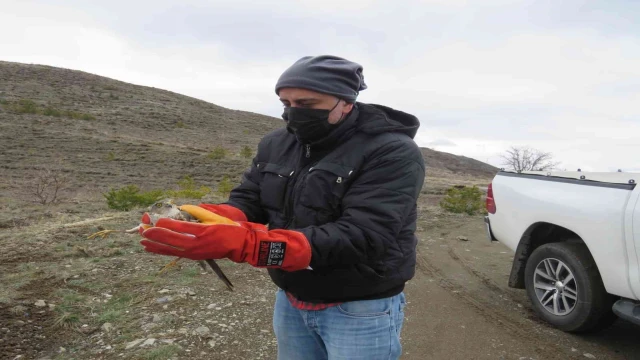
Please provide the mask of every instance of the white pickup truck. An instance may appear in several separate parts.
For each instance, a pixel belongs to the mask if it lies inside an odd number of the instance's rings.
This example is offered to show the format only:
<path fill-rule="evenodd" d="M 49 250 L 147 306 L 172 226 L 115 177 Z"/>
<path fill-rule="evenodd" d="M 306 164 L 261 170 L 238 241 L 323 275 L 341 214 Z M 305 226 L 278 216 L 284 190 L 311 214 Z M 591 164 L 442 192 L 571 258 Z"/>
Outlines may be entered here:
<path fill-rule="evenodd" d="M 617 316 L 640 325 L 640 196 L 640 173 L 536 172 L 521 172 L 499 171 L 488 188 L 486 204 L 488 214 L 485 218 L 487 233 L 490 240 L 502 242 L 515 253 L 508 285 L 513 288 L 525 289 L 536 313 L 547 322 L 566 332 L 583 332 L 600 330 L 613 323 Z"/>

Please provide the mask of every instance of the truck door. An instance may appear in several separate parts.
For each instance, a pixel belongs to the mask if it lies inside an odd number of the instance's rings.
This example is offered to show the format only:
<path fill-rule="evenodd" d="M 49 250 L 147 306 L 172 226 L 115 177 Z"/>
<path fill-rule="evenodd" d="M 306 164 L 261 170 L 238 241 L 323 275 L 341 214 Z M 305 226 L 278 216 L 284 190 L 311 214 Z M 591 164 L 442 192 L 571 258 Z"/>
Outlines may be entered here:
<path fill-rule="evenodd" d="M 631 286 L 637 298 L 640 298 L 640 187 L 636 187 L 631 199 L 630 198 L 629 206 L 632 212 L 631 228 L 629 232 L 635 249 L 635 254 L 631 253 L 628 255 L 631 257 L 635 255 L 635 259 L 629 259 L 630 269 L 630 276 Z"/>

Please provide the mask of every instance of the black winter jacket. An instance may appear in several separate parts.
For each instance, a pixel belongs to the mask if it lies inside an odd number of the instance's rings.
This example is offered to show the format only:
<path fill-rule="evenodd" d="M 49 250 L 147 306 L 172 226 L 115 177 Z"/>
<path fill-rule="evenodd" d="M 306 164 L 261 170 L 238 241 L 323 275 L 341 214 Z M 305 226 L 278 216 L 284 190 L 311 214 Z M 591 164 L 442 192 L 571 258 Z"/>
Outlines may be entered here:
<path fill-rule="evenodd" d="M 276 285 L 303 301 L 321 303 L 380 298 L 395 295 L 403 290 L 405 282 L 414 276 L 416 257 L 416 236 L 417 200 L 424 182 L 425 166 L 420 150 L 413 140 L 419 126 L 417 117 L 384 106 L 356 103 L 351 113 L 328 137 L 313 144 L 300 144 L 294 135 L 283 128 L 266 135 L 260 143 L 251 168 L 245 172 L 242 183 L 232 191 L 228 203 L 242 210 L 251 222 L 268 224 L 269 229 L 288 229 L 302 232 L 310 242 L 312 250 L 311 270 L 288 272 L 278 269 L 269 269 L 269 274 Z"/>

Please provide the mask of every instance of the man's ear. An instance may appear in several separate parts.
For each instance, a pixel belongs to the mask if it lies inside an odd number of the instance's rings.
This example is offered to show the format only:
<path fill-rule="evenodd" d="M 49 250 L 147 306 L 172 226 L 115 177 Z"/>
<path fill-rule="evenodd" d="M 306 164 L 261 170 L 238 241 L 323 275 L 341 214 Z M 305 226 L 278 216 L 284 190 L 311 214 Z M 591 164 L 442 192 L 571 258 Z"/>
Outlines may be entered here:
<path fill-rule="evenodd" d="M 354 103 L 349 103 L 343 100 L 345 102 L 345 106 L 343 108 L 343 116 L 350 112 L 353 109 Z"/>

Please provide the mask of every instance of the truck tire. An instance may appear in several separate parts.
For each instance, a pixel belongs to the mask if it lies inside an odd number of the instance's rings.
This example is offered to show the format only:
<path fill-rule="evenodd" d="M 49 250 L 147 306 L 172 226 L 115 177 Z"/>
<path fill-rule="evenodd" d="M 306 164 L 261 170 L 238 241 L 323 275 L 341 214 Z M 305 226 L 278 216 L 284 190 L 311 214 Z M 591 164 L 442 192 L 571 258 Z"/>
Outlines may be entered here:
<path fill-rule="evenodd" d="M 595 262 L 586 245 L 580 242 L 560 242 L 546 244 L 537 248 L 528 259 L 525 271 L 525 285 L 527 293 L 535 311 L 542 319 L 563 331 L 570 332 L 593 332 L 601 330 L 612 324 L 617 319 L 612 310 L 615 298 L 606 292 L 605 288 Z"/>

